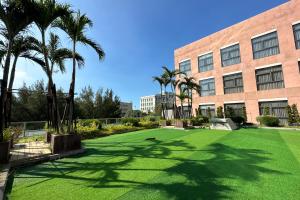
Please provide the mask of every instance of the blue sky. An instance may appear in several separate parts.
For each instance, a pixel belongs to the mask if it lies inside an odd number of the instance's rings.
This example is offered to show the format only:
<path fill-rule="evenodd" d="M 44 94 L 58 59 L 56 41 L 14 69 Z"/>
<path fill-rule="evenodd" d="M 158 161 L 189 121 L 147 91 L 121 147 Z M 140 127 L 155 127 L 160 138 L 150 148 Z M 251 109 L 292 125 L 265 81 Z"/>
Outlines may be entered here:
<path fill-rule="evenodd" d="M 73 5 L 74 9 L 79 9 L 90 17 L 94 23 L 94 27 L 86 33 L 100 44 L 106 52 L 106 57 L 104 61 L 99 62 L 95 53 L 90 49 L 83 46 L 79 47 L 78 51 L 86 58 L 86 67 L 77 73 L 76 92 L 88 84 L 96 90 L 101 87 L 106 88 L 112 88 L 122 101 L 132 101 L 135 107 L 139 109 L 139 100 L 140 96 L 155 94 L 159 92 L 158 86 L 152 82 L 152 76 L 161 74 L 161 66 L 166 65 L 170 68 L 174 68 L 174 49 L 182 46 L 255 15 L 287 1 L 285 0 L 200 0 L 82 0 L 58 0 L 62 2 L 67 2 Z M 18 67 L 15 85 L 15 88 L 20 87 L 24 81 L 29 84 L 42 79 L 46 80 L 46 77 L 39 67 L 30 62 L 20 60 Z M 67 91 L 71 77 L 71 67 L 70 63 L 66 63 L 68 68 L 67 74 L 55 74 L 55 80 L 58 86 L 63 88 Z M 60 34 L 64 45 L 70 46 L 65 34 Z"/>

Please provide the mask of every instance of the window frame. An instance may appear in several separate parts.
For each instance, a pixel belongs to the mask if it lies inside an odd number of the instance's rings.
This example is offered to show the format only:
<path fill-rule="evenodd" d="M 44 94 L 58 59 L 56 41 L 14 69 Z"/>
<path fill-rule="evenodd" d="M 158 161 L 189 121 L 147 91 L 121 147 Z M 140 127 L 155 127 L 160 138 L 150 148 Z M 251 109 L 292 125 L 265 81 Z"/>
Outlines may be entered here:
<path fill-rule="evenodd" d="M 246 109 L 246 105 L 245 102 L 241 102 L 237 103 L 224 103 L 224 110 L 226 113 L 227 108 L 230 107 L 232 108 L 234 112 L 234 116 L 244 117 L 243 116 L 243 110 L 244 106 Z M 239 108 L 236 108 L 235 106 L 238 105 L 243 105 Z"/>
<path fill-rule="evenodd" d="M 243 93 L 244 91 L 244 87 L 243 74 L 242 72 L 238 72 L 236 73 L 227 75 L 223 75 L 223 86 L 224 94 L 230 94 L 239 93 Z M 225 83 L 225 81 L 231 81 L 233 80 L 235 85 L 233 86 L 228 87 L 228 85 L 226 88 Z M 226 89 L 229 90 L 233 88 L 241 88 L 241 89 L 239 92 L 238 90 L 235 92 L 226 92 Z M 241 79 L 242 80 L 242 84 L 243 85 L 237 86 L 238 79 Z M 228 80 L 226 80 L 224 79 L 229 77 L 232 76 L 234 77 Z M 236 77 L 237 75 L 241 75 L 240 77 Z"/>
<path fill-rule="evenodd" d="M 199 109 L 202 116 L 206 116 L 207 118 L 207 112 L 209 106 L 211 111 L 211 116 L 214 117 L 216 116 L 216 108 L 215 104 L 208 104 L 206 105 L 199 105 L 198 108 Z M 201 109 L 201 107 L 205 107 L 204 106 L 207 108 L 205 109 Z M 203 110 L 205 113 L 205 114 L 202 112 Z"/>
<path fill-rule="evenodd" d="M 208 52 L 210 53 L 206 53 L 202 55 L 198 56 L 198 72 L 204 72 L 213 70 L 214 68 L 213 52 Z M 206 65 L 202 66 L 200 66 L 200 62 L 201 60 L 205 60 L 204 61 Z M 207 60 L 208 60 L 211 59 L 212 61 L 212 63 L 211 64 L 207 64 Z M 206 70 L 201 70 L 201 68 L 204 68 L 203 67 L 208 69 Z"/>
<path fill-rule="evenodd" d="M 279 118 L 282 124 L 283 123 L 287 123 L 288 115 L 286 109 L 287 104 L 288 106 L 288 100 L 280 100 L 276 101 L 268 101 L 258 102 L 259 112 L 259 113 L 261 117 L 264 113 L 264 109 L 265 107 L 269 107 L 270 111 L 270 115 L 273 115 Z M 281 109 L 285 111 L 286 116 L 276 116 L 273 111 L 275 110 L 273 109 Z M 274 106 L 271 105 L 276 103 L 286 103 L 286 105 L 284 106 L 279 107 L 277 106 L 278 107 Z M 266 106 L 262 106 L 262 104 L 270 104 Z"/>
<path fill-rule="evenodd" d="M 280 54 L 280 46 L 278 37 L 278 33 L 277 30 L 275 30 L 273 31 L 265 34 L 251 39 L 252 48 L 253 58 L 255 60 Z M 278 53 L 274 54 L 272 54 L 260 57 L 256 57 L 256 53 L 258 53 L 270 50 L 270 49 L 274 49 L 276 48 L 278 49 Z M 275 38 L 277 41 L 277 46 L 267 47 L 265 47 L 267 42 L 274 40 Z M 262 43 L 263 48 L 261 50 L 255 51 L 254 45 L 261 43 Z M 265 37 L 267 37 L 272 34 L 274 34 L 274 33 L 276 34 L 272 37 L 265 40 L 259 41 L 254 41 Z"/>
<path fill-rule="evenodd" d="M 204 79 L 199 81 L 200 91 L 200 95 L 201 97 L 208 96 L 212 96 L 216 95 L 215 79 L 213 76 L 212 78 L 210 78 Z M 202 92 L 203 92 L 202 87 L 203 87 L 201 83 L 205 81 L 210 81 L 208 80 L 213 80 L 213 85 L 214 85 L 213 92 L 214 93 L 209 93 L 209 95 L 203 95 Z M 205 92 L 213 91 L 212 90 L 210 86 L 212 83 L 210 82 L 207 83 L 203 85 L 208 85 L 208 89 L 206 90 L 203 91 Z"/>
<path fill-rule="evenodd" d="M 241 57 L 240 48 L 240 44 L 238 43 L 236 44 L 234 44 L 220 49 L 221 59 L 221 61 L 222 67 L 226 67 L 238 64 L 242 63 L 241 62 Z M 226 64 L 225 66 L 224 62 L 227 61 L 236 59 L 239 58 L 238 61 L 238 62 L 231 64 Z M 238 51 L 238 56 L 234 57 L 230 57 L 230 54 L 236 51 L 237 51 Z M 224 51 L 228 54 L 230 58 L 228 58 L 224 59 L 224 53 L 225 55 Z M 234 47 L 236 46 L 239 48 L 232 50 L 227 50 Z"/>
<path fill-rule="evenodd" d="M 300 23 L 296 23 L 295 25 L 294 23 L 292 27 L 294 36 L 295 47 L 296 49 L 300 49 L 300 37 L 297 41 L 296 35 L 296 31 L 297 32 L 299 31 L 300 33 L 300 27 Z M 296 30 L 296 26 L 298 29 L 297 30 Z M 299 26 L 299 28 L 297 27 L 298 26 Z"/>
<path fill-rule="evenodd" d="M 255 70 L 256 81 L 257 91 L 262 91 L 276 89 L 280 89 L 285 88 L 284 77 L 282 64 L 278 65 L 276 65 L 264 68 L 260 68 Z M 278 82 L 282 82 L 282 87 L 274 87 L 267 89 L 259 89 L 259 85 L 271 84 L 280 83 Z M 272 81 L 268 82 L 260 83 L 258 78 L 259 76 L 268 75 L 266 74 L 271 74 Z M 274 80 L 274 74 L 280 70 L 275 71 L 274 68 L 281 66 L 282 79 L 280 80 Z M 269 68 L 271 71 L 267 73 L 267 72 L 259 74 L 258 75 L 258 71 L 263 70 L 267 69 L 265 68 Z"/>
<path fill-rule="evenodd" d="M 187 75 L 191 73 L 192 68 L 191 64 L 191 60 L 189 59 L 179 62 L 179 71 L 185 73 Z M 183 67 L 181 65 L 185 63 L 190 63 L 189 64 L 189 69 L 188 70 L 184 70 L 184 72 L 181 68 Z M 184 68 L 185 67 L 186 67 L 187 64 L 185 64 Z"/>

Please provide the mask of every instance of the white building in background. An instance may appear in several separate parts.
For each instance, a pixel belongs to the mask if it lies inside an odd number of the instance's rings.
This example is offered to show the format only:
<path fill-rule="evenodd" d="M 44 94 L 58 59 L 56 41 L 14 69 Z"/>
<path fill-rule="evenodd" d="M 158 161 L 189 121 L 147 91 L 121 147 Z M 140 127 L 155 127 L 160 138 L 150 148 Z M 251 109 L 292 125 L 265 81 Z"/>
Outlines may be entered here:
<path fill-rule="evenodd" d="M 164 105 L 167 109 L 168 110 L 172 110 L 175 96 L 174 93 L 166 92 L 165 94 L 164 92 L 161 98 L 161 94 L 146 96 L 141 97 L 140 102 L 140 108 L 142 112 L 147 113 L 151 112 L 155 112 L 155 110 L 156 106 L 160 106 L 163 101 Z"/>
<path fill-rule="evenodd" d="M 129 112 L 133 110 L 133 106 L 132 102 L 120 102 L 121 116 L 123 117 Z"/>
<path fill-rule="evenodd" d="M 151 95 L 149 96 L 145 96 L 141 97 L 140 102 L 140 110 L 145 113 L 154 112 L 155 110 L 155 104 L 156 100 L 155 95 Z"/>

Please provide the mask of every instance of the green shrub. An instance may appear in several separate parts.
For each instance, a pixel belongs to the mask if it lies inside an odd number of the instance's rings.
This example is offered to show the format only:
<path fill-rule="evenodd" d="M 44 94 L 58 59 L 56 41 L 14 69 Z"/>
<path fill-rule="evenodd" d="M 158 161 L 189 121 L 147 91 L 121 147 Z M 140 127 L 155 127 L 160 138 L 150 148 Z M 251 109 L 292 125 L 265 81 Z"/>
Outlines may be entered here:
<path fill-rule="evenodd" d="M 100 120 L 96 119 L 83 119 L 78 121 L 78 126 L 85 127 L 93 128 L 96 129 L 101 130 L 102 128 L 102 122 Z"/>
<path fill-rule="evenodd" d="M 204 124 L 209 122 L 209 118 L 204 116 L 197 116 L 199 117 L 194 117 L 190 120 L 192 125 L 195 126 L 200 126 Z"/>
<path fill-rule="evenodd" d="M 166 124 L 167 126 L 171 126 L 172 125 L 172 121 L 170 120 L 166 120 Z"/>
<path fill-rule="evenodd" d="M 278 127 L 280 123 L 280 122 L 278 118 L 274 116 L 269 116 L 270 115 L 266 116 L 263 116 L 257 117 L 257 121 L 262 125 L 270 127 Z"/>
<path fill-rule="evenodd" d="M 146 121 L 141 121 L 140 123 L 139 121 L 139 126 L 147 129 L 158 128 L 159 127 L 159 123 L 158 122 Z"/>
<path fill-rule="evenodd" d="M 224 107 L 221 106 L 217 107 L 217 118 L 224 118 L 223 108 Z"/>
<path fill-rule="evenodd" d="M 246 122 L 244 118 L 245 117 L 237 116 L 233 116 L 235 117 L 231 117 L 232 121 L 238 124 L 242 124 Z"/>
<path fill-rule="evenodd" d="M 139 125 L 140 119 L 136 118 L 122 118 L 121 123 L 125 125 L 130 126 L 138 127 Z"/>

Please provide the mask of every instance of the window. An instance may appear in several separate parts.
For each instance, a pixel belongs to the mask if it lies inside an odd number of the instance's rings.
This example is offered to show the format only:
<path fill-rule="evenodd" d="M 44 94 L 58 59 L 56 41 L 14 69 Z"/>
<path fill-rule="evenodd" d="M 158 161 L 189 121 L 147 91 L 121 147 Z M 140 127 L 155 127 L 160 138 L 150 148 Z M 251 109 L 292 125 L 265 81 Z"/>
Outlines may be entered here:
<path fill-rule="evenodd" d="M 273 115 L 279 118 L 281 123 L 286 125 L 288 116 L 286 109 L 287 105 L 288 107 L 288 102 L 286 101 L 273 101 L 271 102 L 260 102 L 259 105 L 260 115 L 263 115 L 264 113 L 264 108 L 267 107 L 269 108 L 270 114 L 271 115 Z"/>
<path fill-rule="evenodd" d="M 211 104 L 213 105 L 200 105 L 199 108 L 202 116 L 206 116 L 207 118 L 209 110 L 210 110 L 210 113 L 211 117 L 215 117 L 215 105 Z"/>
<path fill-rule="evenodd" d="M 300 61 L 298 61 L 298 66 L 299 72 L 300 74 Z"/>
<path fill-rule="evenodd" d="M 233 104 L 226 104 L 224 105 L 225 113 L 226 116 L 235 117 L 239 116 L 242 117 L 244 116 L 243 109 L 245 106 L 245 104 L 243 103 L 235 103 Z M 229 109 L 227 108 L 231 108 L 233 112 L 234 113 L 228 113 Z"/>
<path fill-rule="evenodd" d="M 214 78 L 210 78 L 210 79 L 201 80 L 200 83 L 200 95 L 203 96 L 211 96 L 215 95 L 215 80 Z"/>
<path fill-rule="evenodd" d="M 189 60 L 185 60 L 187 61 L 184 61 L 179 64 L 179 68 L 180 72 L 183 72 L 187 74 L 188 76 L 191 72 L 191 61 Z"/>
<path fill-rule="evenodd" d="M 213 69 L 213 53 L 208 53 L 210 54 L 203 55 L 198 57 L 198 68 L 199 72 L 203 72 L 208 71 Z"/>
<path fill-rule="evenodd" d="M 241 62 L 240 53 L 240 49 L 239 44 L 237 44 L 229 47 L 227 47 L 223 49 L 221 49 L 221 53 L 222 65 L 224 67 L 231 65 L 237 64 Z"/>
<path fill-rule="evenodd" d="M 256 72 L 257 90 L 267 90 L 279 88 L 284 88 L 284 81 L 283 77 L 282 66 L 280 65 L 276 66 L 261 69 L 257 69 Z"/>
<path fill-rule="evenodd" d="M 300 49 L 300 23 L 295 25 L 294 24 L 293 28 L 295 40 L 296 49 Z"/>
<path fill-rule="evenodd" d="M 254 59 L 258 59 L 270 56 L 275 55 L 280 53 L 277 33 L 276 31 L 253 39 L 252 40 L 253 57 Z"/>
<path fill-rule="evenodd" d="M 242 73 L 235 73 L 237 74 L 227 75 L 223 77 L 224 89 L 224 94 L 238 93 L 243 92 L 243 80 Z"/>

